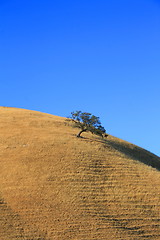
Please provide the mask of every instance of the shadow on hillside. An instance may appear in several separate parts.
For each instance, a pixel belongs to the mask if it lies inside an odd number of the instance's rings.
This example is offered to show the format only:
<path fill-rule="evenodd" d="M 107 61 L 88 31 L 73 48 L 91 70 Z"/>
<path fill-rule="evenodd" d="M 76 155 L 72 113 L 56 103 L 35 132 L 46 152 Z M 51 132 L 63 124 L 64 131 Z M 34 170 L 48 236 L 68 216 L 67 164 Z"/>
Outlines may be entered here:
<path fill-rule="evenodd" d="M 119 142 L 109 139 L 93 139 L 86 137 L 81 137 L 82 140 L 92 142 L 96 142 L 103 143 L 105 148 L 105 144 L 106 144 L 116 150 L 124 154 L 131 159 L 139 161 L 160 171 L 160 157 L 159 157 L 152 153 L 142 148 L 132 144 L 122 143 L 124 142 Z"/>
<path fill-rule="evenodd" d="M 92 138 L 90 138 L 82 136 L 78 139 L 80 139 L 87 142 L 94 142 L 103 143 L 107 142 L 103 140 L 104 139 L 100 140 L 97 138 L 98 139 Z M 74 134 L 73 136 L 75 136 Z"/>
<path fill-rule="evenodd" d="M 148 151 L 144 149 L 134 145 L 125 143 L 119 143 L 113 140 L 105 140 L 103 142 L 115 149 L 124 154 L 130 158 L 142 162 L 147 165 L 157 169 L 158 170 L 160 170 L 160 157 L 159 157 Z"/>

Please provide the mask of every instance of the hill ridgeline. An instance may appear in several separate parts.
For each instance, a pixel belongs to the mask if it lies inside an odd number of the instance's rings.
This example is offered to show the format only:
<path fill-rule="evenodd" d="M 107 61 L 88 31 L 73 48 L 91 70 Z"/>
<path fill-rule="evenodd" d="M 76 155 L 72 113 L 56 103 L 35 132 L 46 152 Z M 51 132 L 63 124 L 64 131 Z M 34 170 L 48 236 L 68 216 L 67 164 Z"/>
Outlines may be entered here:
<path fill-rule="evenodd" d="M 121 239 L 126 240 L 156 240 L 160 239 L 160 158 L 153 154 L 139 147 L 110 135 L 105 139 L 90 133 L 84 133 L 82 138 L 76 138 L 77 129 L 68 124 L 64 118 L 29 110 L 0 107 L 0 225 L 0 240 L 7 240 L 103 240 Z"/>

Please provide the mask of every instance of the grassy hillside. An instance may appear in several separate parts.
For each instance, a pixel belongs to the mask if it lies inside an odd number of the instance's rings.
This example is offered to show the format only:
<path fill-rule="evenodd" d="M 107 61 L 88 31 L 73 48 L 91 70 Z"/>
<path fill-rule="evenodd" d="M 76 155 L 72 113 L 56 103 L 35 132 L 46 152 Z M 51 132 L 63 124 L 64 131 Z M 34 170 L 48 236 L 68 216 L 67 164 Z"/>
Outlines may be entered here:
<path fill-rule="evenodd" d="M 0 240 L 15 240 L 19 239 L 32 240 L 86 240 L 117 239 L 130 240 L 146 239 L 153 240 L 160 239 L 160 158 L 149 152 L 134 145 L 111 136 L 104 140 L 94 135 L 87 133 L 83 134 L 84 138 L 76 138 L 77 129 L 66 124 L 64 118 L 42 113 L 26 110 L 0 107 L 0 208 Z"/>

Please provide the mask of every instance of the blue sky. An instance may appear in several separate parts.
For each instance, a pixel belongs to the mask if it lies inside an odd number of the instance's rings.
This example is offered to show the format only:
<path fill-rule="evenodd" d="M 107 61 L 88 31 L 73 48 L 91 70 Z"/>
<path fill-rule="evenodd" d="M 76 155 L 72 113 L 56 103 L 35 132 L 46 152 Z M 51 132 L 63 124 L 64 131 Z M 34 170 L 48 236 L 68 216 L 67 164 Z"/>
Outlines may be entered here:
<path fill-rule="evenodd" d="M 159 142 L 160 132 L 159 124 L 160 120 L 160 113 L 159 109 L 160 99 L 160 1 L 156 0 L 69 0 L 26 0 L 0 0 L 0 81 L 1 85 L 0 100 L 0 105 L 35 110 L 62 116 L 68 116 L 71 111 L 78 110 L 86 111 L 100 117 L 102 124 L 110 134 L 138 145 L 160 156 L 160 146 Z"/>

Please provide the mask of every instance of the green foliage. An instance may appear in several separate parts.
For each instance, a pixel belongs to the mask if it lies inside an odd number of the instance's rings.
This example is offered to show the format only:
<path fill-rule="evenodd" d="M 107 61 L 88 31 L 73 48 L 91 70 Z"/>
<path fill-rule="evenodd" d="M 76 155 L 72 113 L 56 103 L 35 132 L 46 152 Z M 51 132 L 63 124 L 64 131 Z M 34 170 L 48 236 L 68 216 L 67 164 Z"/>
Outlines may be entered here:
<path fill-rule="evenodd" d="M 106 131 L 104 127 L 101 126 L 101 121 L 100 123 L 99 117 L 97 117 L 91 114 L 91 113 L 79 111 L 74 111 L 76 112 L 71 112 L 71 117 L 68 119 L 73 122 L 74 122 L 74 125 L 82 130 L 78 133 L 77 137 L 80 137 L 81 133 L 84 132 L 89 131 L 93 133 L 98 135 L 103 136 L 103 133 L 104 135 Z"/>

